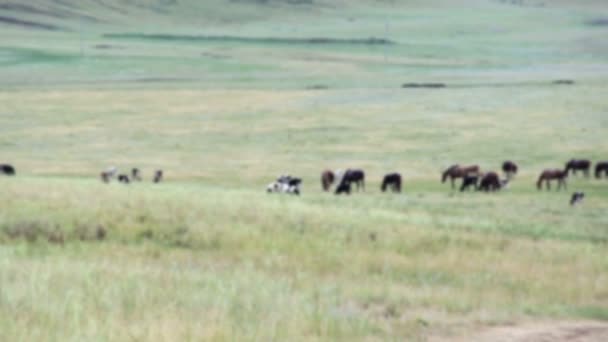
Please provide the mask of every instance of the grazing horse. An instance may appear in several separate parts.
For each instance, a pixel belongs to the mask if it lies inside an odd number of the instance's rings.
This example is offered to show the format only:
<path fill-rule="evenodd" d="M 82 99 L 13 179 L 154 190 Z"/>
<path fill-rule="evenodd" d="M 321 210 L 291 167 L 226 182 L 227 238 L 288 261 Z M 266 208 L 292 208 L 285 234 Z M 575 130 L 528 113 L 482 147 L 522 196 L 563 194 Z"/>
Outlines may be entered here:
<path fill-rule="evenodd" d="M 569 160 L 566 164 L 565 170 L 566 174 L 569 174 L 569 171 L 572 170 L 574 175 L 576 175 L 576 171 L 580 170 L 584 172 L 585 177 L 589 177 L 589 171 L 591 166 L 591 162 L 589 160 L 583 159 L 579 160 L 575 159 Z"/>
<path fill-rule="evenodd" d="M 343 193 L 350 195 L 351 191 L 351 186 L 350 182 L 347 182 L 341 181 L 336 188 L 335 193 L 337 195 L 339 195 Z"/>
<path fill-rule="evenodd" d="M 517 175 L 518 167 L 515 163 L 510 160 L 506 160 L 508 161 L 504 161 L 502 165 L 502 169 L 505 174 L 506 178 L 510 180 L 516 173 Z"/>
<path fill-rule="evenodd" d="M 119 176 L 118 174 L 118 181 L 122 183 L 128 184 L 130 183 L 130 179 L 129 179 L 128 175 L 124 174 L 120 174 Z"/>
<path fill-rule="evenodd" d="M 0 174 L 4 174 L 10 176 L 14 176 L 15 174 L 15 170 L 13 166 L 9 164 L 0 164 Z"/>
<path fill-rule="evenodd" d="M 140 170 L 137 168 L 132 168 L 131 173 L 131 177 L 133 181 L 140 181 L 142 180 Z"/>
<path fill-rule="evenodd" d="M 542 190 L 542 182 L 545 181 L 547 190 L 550 190 L 550 181 L 554 179 L 558 181 L 558 191 L 563 185 L 565 189 L 567 187 L 566 183 L 567 173 L 565 170 L 557 169 L 545 169 L 540 175 L 536 183 L 538 190 Z"/>
<path fill-rule="evenodd" d="M 346 170 L 342 178 L 341 184 L 342 183 L 352 183 L 356 184 L 357 190 L 358 192 L 360 187 L 364 190 L 365 190 L 365 174 L 363 170 L 357 169 L 349 169 L 347 170 Z"/>
<path fill-rule="evenodd" d="M 570 202 L 570 205 L 573 206 L 578 203 L 582 202 L 582 201 L 584 198 L 585 194 L 582 192 L 576 192 L 572 194 Z"/>
<path fill-rule="evenodd" d="M 335 174 L 330 170 L 324 170 L 321 175 L 321 183 L 323 191 L 329 191 L 332 185 L 336 178 Z"/>
<path fill-rule="evenodd" d="M 101 180 L 105 183 L 109 183 L 111 179 L 115 176 L 118 171 L 116 167 L 111 167 L 101 172 L 100 175 Z"/>
<path fill-rule="evenodd" d="M 401 193 L 402 176 L 398 173 L 391 173 L 384 176 L 383 181 L 381 187 L 381 192 L 385 192 L 389 186 L 390 186 L 393 192 Z"/>
<path fill-rule="evenodd" d="M 452 188 L 456 187 L 455 186 L 454 181 L 457 178 L 462 178 L 468 175 L 474 175 L 472 174 L 479 175 L 479 165 L 474 165 L 462 167 L 457 164 L 451 166 L 443 172 L 442 177 L 442 183 L 445 183 L 446 179 L 450 177 Z"/>
<path fill-rule="evenodd" d="M 479 186 L 479 190 L 487 192 L 490 191 L 497 191 L 501 189 L 506 183 L 501 182 L 497 173 L 495 172 L 488 172 L 481 178 Z"/>
<path fill-rule="evenodd" d="M 156 170 L 154 176 L 153 181 L 154 183 L 158 183 L 162 181 L 163 177 L 163 171 L 161 170 Z"/>
<path fill-rule="evenodd" d="M 282 175 L 274 182 L 270 183 L 267 187 L 267 192 L 270 193 L 276 192 L 279 193 L 286 193 L 298 195 L 301 193 L 299 187 L 302 182 L 301 178 L 295 178 L 288 175 Z"/>
<path fill-rule="evenodd" d="M 602 162 L 598 162 L 595 167 L 595 177 L 599 179 L 600 177 L 601 179 L 601 174 L 604 173 L 604 177 L 608 177 L 608 161 L 604 161 Z"/>
<path fill-rule="evenodd" d="M 477 190 L 478 186 L 479 176 L 477 175 L 465 175 L 463 178 L 462 184 L 460 188 L 460 192 L 463 192 L 472 186 L 474 188 L 473 189 Z"/>

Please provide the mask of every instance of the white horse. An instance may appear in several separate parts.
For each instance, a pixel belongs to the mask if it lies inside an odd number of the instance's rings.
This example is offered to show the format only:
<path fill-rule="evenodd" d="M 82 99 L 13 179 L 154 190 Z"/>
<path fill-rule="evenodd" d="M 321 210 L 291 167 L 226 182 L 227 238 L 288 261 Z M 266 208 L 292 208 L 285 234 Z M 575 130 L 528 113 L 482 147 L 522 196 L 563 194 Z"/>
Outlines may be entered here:
<path fill-rule="evenodd" d="M 297 178 L 294 178 L 289 175 L 281 175 L 276 181 L 271 183 L 267 185 L 266 190 L 269 194 L 274 192 L 279 193 L 285 193 L 299 195 L 300 191 L 299 187 L 301 183 L 301 179 Z"/>

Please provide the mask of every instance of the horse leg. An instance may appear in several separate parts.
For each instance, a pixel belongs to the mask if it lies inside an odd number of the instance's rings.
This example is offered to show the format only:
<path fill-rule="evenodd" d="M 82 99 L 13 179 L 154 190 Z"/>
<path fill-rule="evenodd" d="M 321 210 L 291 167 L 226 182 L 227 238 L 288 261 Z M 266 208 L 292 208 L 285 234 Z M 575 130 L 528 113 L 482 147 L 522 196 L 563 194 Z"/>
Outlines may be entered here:
<path fill-rule="evenodd" d="M 551 188 L 550 187 L 550 181 L 548 178 L 546 181 L 546 187 L 549 192 Z"/>

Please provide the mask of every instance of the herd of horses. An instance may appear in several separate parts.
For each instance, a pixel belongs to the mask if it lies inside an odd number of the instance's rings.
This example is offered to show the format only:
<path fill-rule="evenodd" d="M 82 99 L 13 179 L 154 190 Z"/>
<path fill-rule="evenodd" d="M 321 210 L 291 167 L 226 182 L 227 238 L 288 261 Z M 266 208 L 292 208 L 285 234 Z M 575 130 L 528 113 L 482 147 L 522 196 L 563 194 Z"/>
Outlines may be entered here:
<path fill-rule="evenodd" d="M 477 165 L 463 166 L 459 164 L 451 165 L 442 173 L 441 182 L 445 183 L 449 178 L 452 189 L 456 187 L 455 180 L 463 179 L 459 191 L 463 192 L 472 188 L 477 191 L 492 192 L 504 189 L 518 172 L 518 165 L 511 160 L 503 161 L 502 168 L 505 178 L 501 179 L 498 173 L 493 171 L 483 173 Z M 360 169 L 348 169 L 343 171 L 324 170 L 321 174 L 321 186 L 323 191 L 327 192 L 331 190 L 333 184 L 337 184 L 334 191 L 336 195 L 344 194 L 349 195 L 353 191 L 353 187 L 358 191 L 365 191 L 365 172 Z M 581 171 L 585 177 L 589 177 L 592 166 L 592 161 L 585 159 L 570 159 L 563 168 L 546 169 L 541 172 L 536 183 L 538 190 L 542 190 L 543 181 L 547 190 L 551 190 L 551 181 L 557 181 L 557 190 L 567 189 L 566 179 L 571 172 L 574 176 Z M 287 175 L 283 175 L 267 186 L 267 192 L 289 193 L 299 196 L 302 179 Z M 115 178 L 121 183 L 128 184 L 133 181 L 142 181 L 141 171 L 137 168 L 132 168 L 130 174 L 118 174 L 117 167 L 110 167 L 100 173 L 101 182 L 108 183 Z M 380 188 L 382 192 L 391 191 L 397 193 L 402 192 L 402 175 L 396 172 L 384 175 Z M 600 161 L 595 164 L 595 178 L 608 177 L 608 161 Z M 0 164 L 0 175 L 14 176 L 16 172 L 14 167 L 9 164 Z M 155 170 L 152 180 L 155 184 L 163 180 L 163 170 Z M 575 193 L 572 201 L 582 199 L 585 195 Z"/>
<path fill-rule="evenodd" d="M 509 159 L 502 163 L 502 169 L 505 178 L 501 179 L 500 174 L 494 171 L 482 172 L 478 165 L 471 165 L 463 166 L 459 164 L 451 165 L 442 174 L 440 182 L 444 183 L 449 179 L 453 190 L 456 186 L 456 180 L 462 179 L 459 191 L 463 192 L 472 189 L 476 191 L 495 192 L 505 188 L 518 172 L 519 168 L 517 164 Z M 354 187 L 357 191 L 365 189 L 365 172 L 360 169 L 348 169 L 344 171 L 334 171 L 327 169 L 321 172 L 321 186 L 323 191 L 329 192 L 334 184 L 337 184 L 334 191 L 336 195 L 352 193 Z M 566 163 L 564 169 L 546 169 L 541 172 L 535 184 L 540 191 L 544 182 L 547 190 L 551 190 L 551 181 L 558 181 L 557 190 L 567 189 L 566 179 L 570 173 L 582 172 L 585 177 L 589 177 L 592 163 L 589 159 L 572 159 Z M 301 179 L 288 176 L 282 176 L 267 187 L 267 192 L 281 192 L 299 195 Z M 397 193 L 402 191 L 402 175 L 396 172 L 384 175 L 380 188 L 382 192 L 391 191 Z M 602 161 L 595 164 L 595 177 L 599 179 L 603 176 L 608 178 L 608 161 Z M 580 201 L 585 195 L 581 193 L 575 193 L 572 201 Z M 297 179 L 297 184 L 289 183 L 288 179 Z"/>

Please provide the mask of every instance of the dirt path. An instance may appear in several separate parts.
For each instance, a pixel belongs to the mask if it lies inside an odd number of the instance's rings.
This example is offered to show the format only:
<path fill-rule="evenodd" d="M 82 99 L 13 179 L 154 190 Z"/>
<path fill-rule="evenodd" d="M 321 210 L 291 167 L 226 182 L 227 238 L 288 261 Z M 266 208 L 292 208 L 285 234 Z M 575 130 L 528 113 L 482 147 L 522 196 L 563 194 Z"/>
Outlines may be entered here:
<path fill-rule="evenodd" d="M 479 331 L 462 338 L 450 338 L 442 340 L 444 341 L 458 341 L 462 342 L 467 341 L 490 342 L 562 342 L 566 341 L 571 342 L 603 342 L 608 341 L 608 322 L 586 321 L 562 321 L 552 322 L 548 322 L 528 323 L 517 325 L 487 327 Z"/>

